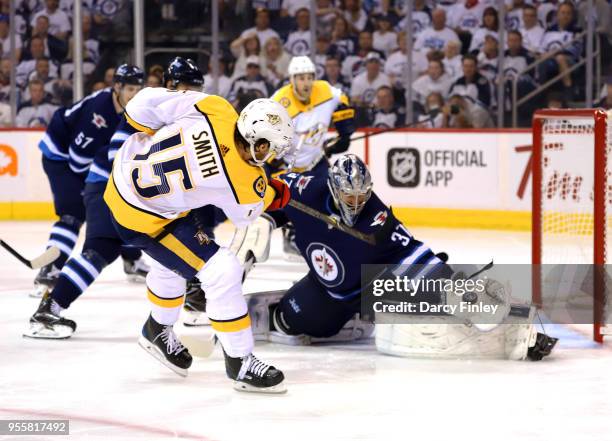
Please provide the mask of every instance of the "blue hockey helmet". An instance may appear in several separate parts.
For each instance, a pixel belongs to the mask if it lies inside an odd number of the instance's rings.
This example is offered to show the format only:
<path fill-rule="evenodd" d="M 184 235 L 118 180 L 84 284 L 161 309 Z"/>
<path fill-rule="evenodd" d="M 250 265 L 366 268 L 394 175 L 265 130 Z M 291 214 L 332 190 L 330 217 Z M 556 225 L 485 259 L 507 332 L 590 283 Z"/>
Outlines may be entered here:
<path fill-rule="evenodd" d="M 116 83 L 136 85 L 144 86 L 144 74 L 143 70 L 138 67 L 134 65 L 126 64 L 122 64 L 116 68 L 113 78 L 113 82 Z"/>
<path fill-rule="evenodd" d="M 180 57 L 175 57 L 170 63 L 164 74 L 164 85 L 165 87 L 170 80 L 172 84 L 172 87 L 176 88 L 179 83 L 184 83 L 190 85 L 202 87 L 204 86 L 204 76 L 193 60 Z"/>
<path fill-rule="evenodd" d="M 372 191 L 372 181 L 370 173 L 366 166 L 360 158 L 353 154 L 344 154 L 339 157 L 330 168 L 328 175 L 328 186 L 335 203 L 339 210 L 343 221 L 349 226 L 353 227 L 357 219 L 371 195 Z"/>

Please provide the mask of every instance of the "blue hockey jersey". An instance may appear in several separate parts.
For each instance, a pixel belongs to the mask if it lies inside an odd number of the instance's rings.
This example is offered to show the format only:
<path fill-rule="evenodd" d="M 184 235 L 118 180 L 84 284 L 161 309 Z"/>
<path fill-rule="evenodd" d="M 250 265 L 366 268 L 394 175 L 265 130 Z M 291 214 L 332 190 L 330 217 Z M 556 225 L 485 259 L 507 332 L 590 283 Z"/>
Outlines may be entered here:
<path fill-rule="evenodd" d="M 90 168 L 86 178 L 86 182 L 94 183 L 99 182 L 107 182 L 112 169 L 112 163 L 117 152 L 127 138 L 137 130 L 130 125 L 123 116 L 122 116 L 115 132 L 112 136 L 108 144 L 98 149 Z"/>
<path fill-rule="evenodd" d="M 98 150 L 108 144 L 120 120 L 120 115 L 116 112 L 112 98 L 112 91 L 109 87 L 93 93 L 70 107 L 58 109 L 54 114 L 45 134 L 39 144 L 39 148 L 47 159 L 58 161 L 67 161 L 72 171 L 78 174 L 86 174 Z"/>
<path fill-rule="evenodd" d="M 288 205 L 283 210 L 267 213 L 279 226 L 288 221 L 294 223 L 296 234 L 296 244 L 310 269 L 331 296 L 338 299 L 348 299 L 359 295 L 361 288 L 361 264 L 396 264 L 433 265 L 443 263 L 427 246 L 413 237 L 406 227 L 391 214 L 389 209 L 373 192 L 353 228 L 365 234 L 377 234 L 380 244 L 373 246 L 367 243 L 329 226 L 325 223 Z M 291 198 L 327 215 L 339 215 L 327 185 L 327 175 L 322 173 L 315 174 L 309 173 L 290 173 L 280 176 L 291 188 Z M 385 222 L 392 222 L 383 229 L 388 237 L 379 237 Z"/>

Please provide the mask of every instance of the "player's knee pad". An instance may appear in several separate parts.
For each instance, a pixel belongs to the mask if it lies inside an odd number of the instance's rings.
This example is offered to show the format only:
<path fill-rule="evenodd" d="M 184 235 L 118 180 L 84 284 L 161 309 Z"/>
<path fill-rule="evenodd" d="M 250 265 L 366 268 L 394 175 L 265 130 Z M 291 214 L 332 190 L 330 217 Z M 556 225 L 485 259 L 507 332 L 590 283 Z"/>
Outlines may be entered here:
<path fill-rule="evenodd" d="M 162 265 L 153 259 L 151 262 L 151 268 L 146 277 L 146 284 L 149 290 L 156 296 L 163 298 L 176 298 L 185 294 L 186 288 L 186 284 L 185 279 L 173 271 Z"/>
<path fill-rule="evenodd" d="M 98 255 L 102 257 L 106 263 L 105 266 L 111 263 L 119 256 L 119 252 L 121 244 L 120 240 L 115 240 L 107 238 L 86 238 L 83 248 L 85 250 L 90 250 L 94 252 Z"/>
<path fill-rule="evenodd" d="M 242 289 L 241 285 L 243 269 L 239 262 L 237 257 L 227 248 L 221 247 L 196 275 L 201 282 L 203 291 L 205 291 L 207 300 L 214 300 L 238 293 L 242 296 Z"/>
<path fill-rule="evenodd" d="M 98 253 L 94 250 L 90 249 L 85 249 L 82 253 L 72 258 L 67 262 L 62 270 L 63 275 L 67 277 L 77 286 L 83 291 L 88 286 L 98 277 L 100 273 L 108 264 L 106 260 Z"/>
<path fill-rule="evenodd" d="M 67 226 L 72 228 L 78 231 L 84 222 L 84 219 L 80 219 L 72 215 L 68 214 L 63 214 L 62 216 L 61 214 L 59 221 Z"/>

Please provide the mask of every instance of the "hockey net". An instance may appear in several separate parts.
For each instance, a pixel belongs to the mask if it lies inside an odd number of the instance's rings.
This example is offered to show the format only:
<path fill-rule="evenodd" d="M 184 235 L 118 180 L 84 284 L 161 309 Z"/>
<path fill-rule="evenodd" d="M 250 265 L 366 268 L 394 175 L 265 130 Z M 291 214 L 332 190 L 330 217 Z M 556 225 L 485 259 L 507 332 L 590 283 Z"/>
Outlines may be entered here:
<path fill-rule="evenodd" d="M 607 216 L 611 213 L 612 180 L 609 176 L 608 158 L 612 158 L 610 151 L 612 146 L 612 113 L 597 109 L 540 110 L 535 113 L 533 121 L 533 156 L 532 261 L 534 265 L 533 289 L 534 303 L 542 305 L 542 287 L 546 279 L 546 272 L 565 264 L 579 264 L 575 268 L 588 268 L 589 274 L 585 277 L 593 288 L 583 299 L 578 291 L 568 293 L 567 303 L 572 307 L 592 308 L 594 340 L 601 342 L 611 328 L 606 326 L 612 308 L 606 308 L 606 272 L 608 261 L 607 239 L 612 237 L 612 225 Z"/>

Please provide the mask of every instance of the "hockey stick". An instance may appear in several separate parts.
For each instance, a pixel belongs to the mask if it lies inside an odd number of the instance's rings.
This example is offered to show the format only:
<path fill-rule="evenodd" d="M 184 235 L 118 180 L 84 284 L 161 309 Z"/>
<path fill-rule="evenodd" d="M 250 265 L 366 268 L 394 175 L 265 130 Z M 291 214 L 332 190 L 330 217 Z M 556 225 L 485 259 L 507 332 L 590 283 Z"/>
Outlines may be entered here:
<path fill-rule="evenodd" d="M 32 269 L 38 269 L 51 263 L 55 261 L 61 254 L 58 248 L 53 246 L 48 248 L 45 252 L 38 256 L 33 259 L 29 260 L 19 253 L 4 241 L 0 239 L 0 245 L 21 262 L 25 265 Z"/>
<path fill-rule="evenodd" d="M 298 201 L 290 200 L 288 205 L 311 216 L 316 218 L 341 231 L 367 243 L 375 247 L 379 241 L 378 237 L 386 233 L 386 229 L 383 227 L 376 235 L 372 234 L 366 234 L 344 225 L 336 218 L 320 212 Z"/>
<path fill-rule="evenodd" d="M 440 112 L 438 109 L 435 109 L 431 111 L 430 110 L 428 118 L 421 121 L 414 122 L 400 127 L 395 127 L 384 129 L 377 131 L 369 133 L 350 139 L 351 142 L 367 138 L 378 135 L 396 131 L 411 127 L 416 125 L 425 123 L 429 122 L 433 120 L 437 117 Z M 325 147 L 328 148 L 332 147 L 341 137 L 337 137 L 329 140 Z"/>

